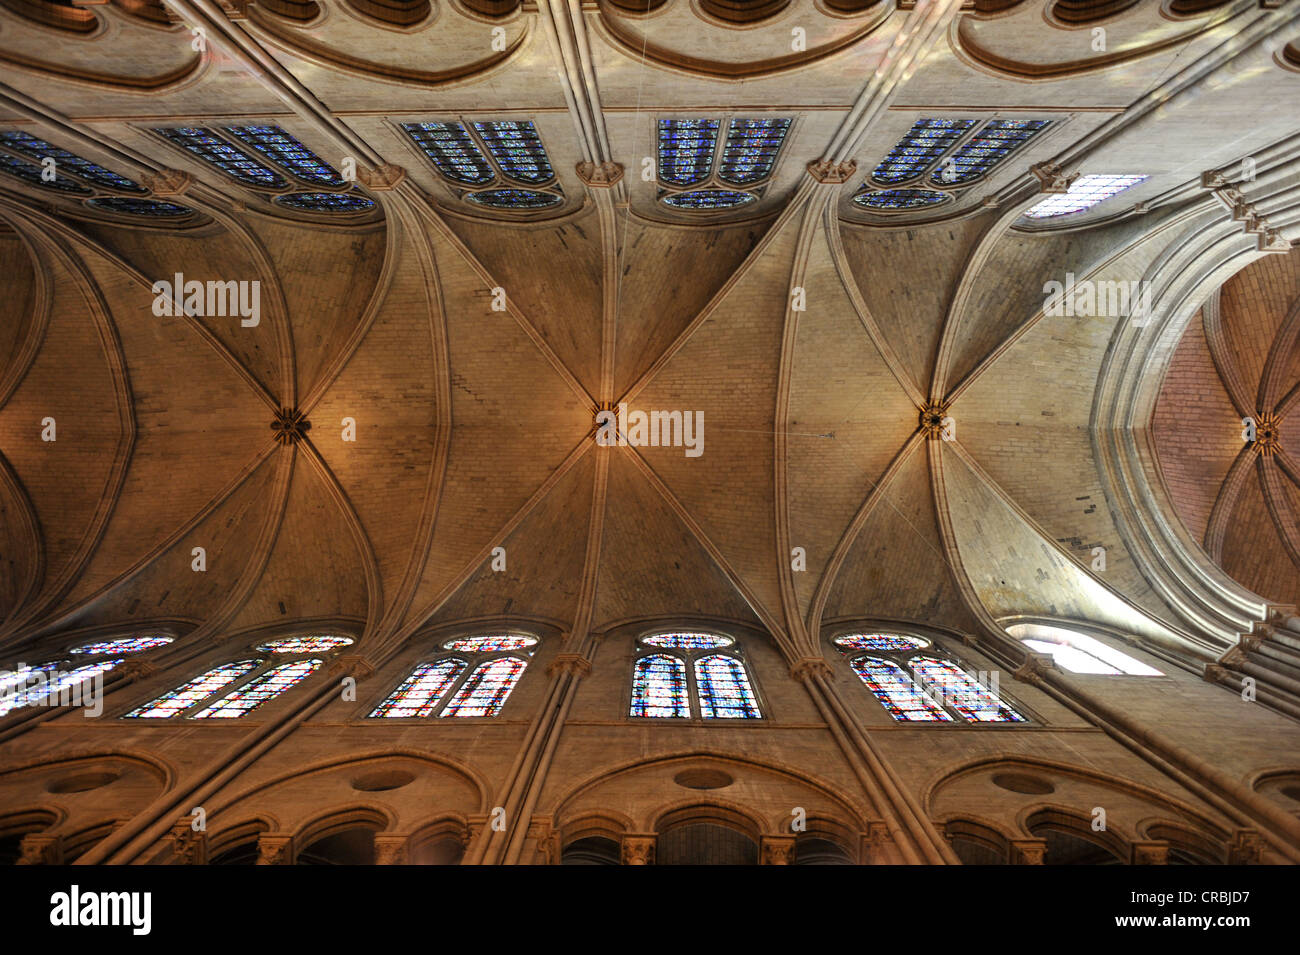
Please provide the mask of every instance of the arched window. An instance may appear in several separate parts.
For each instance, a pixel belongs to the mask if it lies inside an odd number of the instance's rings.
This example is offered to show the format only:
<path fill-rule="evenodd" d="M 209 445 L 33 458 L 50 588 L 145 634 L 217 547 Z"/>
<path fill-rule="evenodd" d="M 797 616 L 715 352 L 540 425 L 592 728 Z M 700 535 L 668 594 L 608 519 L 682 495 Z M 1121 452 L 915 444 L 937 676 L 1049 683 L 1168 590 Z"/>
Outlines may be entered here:
<path fill-rule="evenodd" d="M 1073 630 L 1037 624 L 1014 624 L 1006 628 L 1008 633 L 1036 652 L 1050 654 L 1061 669 L 1078 674 L 1152 676 L 1164 676 L 1162 672 L 1141 662 L 1093 637 Z"/>
<path fill-rule="evenodd" d="M 292 210 L 332 215 L 355 215 L 373 209 L 376 202 L 351 186 L 336 170 L 281 127 L 273 125 L 216 127 L 154 127 L 153 132 L 167 142 L 179 148 L 243 186 L 255 191 L 275 204 Z M 300 191 L 304 184 L 317 190 L 328 189 L 332 191 Z"/>
<path fill-rule="evenodd" d="M 660 202 L 672 208 L 691 210 L 716 210 L 732 208 L 751 203 L 760 198 L 771 176 L 791 123 L 789 118 L 737 118 L 659 119 L 657 127 L 657 164 Z M 725 122 L 726 135 L 718 143 Z"/>
<path fill-rule="evenodd" d="M 41 162 L 49 157 L 59 171 L 73 175 L 84 181 L 113 190 L 144 195 L 147 191 L 141 185 L 129 179 L 22 130 L 0 131 L 0 142 L 12 150 Z"/>
<path fill-rule="evenodd" d="M 97 691 L 89 682 L 109 672 L 122 663 L 127 655 L 149 651 L 171 643 L 175 637 L 162 631 L 150 631 L 132 635 L 79 645 L 67 651 L 71 656 L 89 658 L 89 662 L 66 670 L 72 664 L 65 658 L 30 666 L 20 664 L 11 670 L 0 671 L 0 716 L 23 707 L 35 705 L 63 706 L 68 705 L 91 705 L 95 701 L 87 695 Z"/>
<path fill-rule="evenodd" d="M 434 660 L 421 664 L 388 696 L 368 714 L 368 718 L 423 718 L 436 714 L 440 717 L 491 717 L 498 714 L 523 674 L 539 640 L 532 635 L 516 633 L 496 633 L 444 640 L 441 649 L 445 652 Z"/>
<path fill-rule="evenodd" d="M 993 119 L 989 120 L 926 118 L 916 121 L 911 128 L 876 166 L 852 201 L 860 207 L 879 212 L 896 212 L 938 206 L 957 197 L 963 189 L 983 179 L 1011 155 L 1052 124 L 1047 120 Z M 903 184 L 913 184 L 918 188 L 900 189 Z"/>
<path fill-rule="evenodd" d="M 562 205 L 564 197 L 547 152 L 533 122 L 524 120 L 463 122 L 449 121 L 402 123 L 402 128 L 438 171 L 455 189 L 459 198 L 476 205 L 510 211 L 528 211 Z"/>
<path fill-rule="evenodd" d="M 914 635 L 886 632 L 842 634 L 833 639 L 832 644 L 846 656 L 850 666 L 894 720 L 904 722 L 946 722 L 991 723 L 1026 722 L 1025 717 L 998 696 L 998 674 L 973 676 L 953 661 L 937 653 L 930 641 Z"/>
<path fill-rule="evenodd" d="M 1137 174 L 1105 174 L 1082 176 L 1069 186 L 1067 193 L 1048 196 L 1024 213 L 1026 217 L 1038 219 L 1059 217 L 1087 210 L 1099 203 L 1147 180 L 1149 176 Z"/>
<path fill-rule="evenodd" d="M 126 197 L 104 196 L 86 200 L 89 207 L 118 214 L 158 218 L 177 218 L 190 215 L 195 211 L 188 207 L 173 203 L 154 200 Z"/>
<path fill-rule="evenodd" d="M 694 699 L 694 711 L 702 719 L 758 719 L 762 715 L 752 683 L 735 639 L 725 635 L 693 631 L 675 631 L 646 635 L 639 640 L 639 654 L 634 665 L 629 715 L 633 717 L 666 718 L 691 718 Z"/>
<path fill-rule="evenodd" d="M 188 719 L 228 719 L 241 717 L 309 677 L 324 661 L 327 656 L 353 644 L 353 638 L 331 634 L 304 634 L 270 640 L 256 646 L 257 653 L 267 655 L 246 658 L 214 667 L 160 696 L 125 713 L 122 718 L 137 719 L 167 719 L 185 714 Z"/>

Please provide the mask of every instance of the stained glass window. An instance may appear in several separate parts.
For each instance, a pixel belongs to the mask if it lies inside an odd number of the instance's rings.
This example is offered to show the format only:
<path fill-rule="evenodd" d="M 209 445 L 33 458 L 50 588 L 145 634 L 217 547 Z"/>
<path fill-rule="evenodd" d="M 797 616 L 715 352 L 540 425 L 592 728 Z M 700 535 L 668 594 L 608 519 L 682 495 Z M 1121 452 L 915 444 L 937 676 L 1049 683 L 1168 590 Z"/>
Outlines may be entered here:
<path fill-rule="evenodd" d="M 159 634 L 146 634 L 133 637 L 116 639 L 87 644 L 68 651 L 74 654 L 89 654 L 94 655 L 139 652 L 168 644 L 174 641 L 172 637 Z"/>
<path fill-rule="evenodd" d="M 917 121 L 873 171 L 872 178 L 879 183 L 891 185 L 909 181 L 921 175 L 950 148 L 975 124 L 975 120 L 927 119 Z"/>
<path fill-rule="evenodd" d="M 706 719 L 713 718 L 757 718 L 761 715 L 743 663 L 734 657 L 720 653 L 695 661 L 695 672 L 701 717 Z"/>
<path fill-rule="evenodd" d="M 443 717 L 474 717 L 493 716 L 497 714 L 522 675 L 527 665 L 526 661 L 516 657 L 505 657 L 480 664 L 462 685 L 455 696 L 438 716 Z"/>
<path fill-rule="evenodd" d="M 553 193 L 518 189 L 496 189 L 466 194 L 464 198 L 474 204 L 501 209 L 526 210 L 551 207 L 560 204 L 563 200 L 561 196 Z"/>
<path fill-rule="evenodd" d="M 207 163 L 214 166 L 241 183 L 275 189 L 285 188 L 289 184 L 282 176 L 258 162 L 242 150 L 215 135 L 206 129 L 197 127 L 181 127 L 177 128 L 155 128 L 154 132 L 185 149 Z"/>
<path fill-rule="evenodd" d="M 455 658 L 449 658 L 433 663 L 422 664 L 387 698 L 368 715 L 372 718 L 416 718 L 429 716 L 466 667 L 465 661 Z"/>
<path fill-rule="evenodd" d="M 681 186 L 692 185 L 708 178 L 712 169 L 720 121 L 713 119 L 694 119 L 690 120 L 660 119 L 658 126 L 658 177 L 660 181 Z"/>
<path fill-rule="evenodd" d="M 663 654 L 654 654 L 637 659 L 634 669 L 631 708 L 630 715 L 636 717 L 653 717 L 686 718 L 690 716 L 688 697 L 686 665 L 680 658 Z"/>
<path fill-rule="evenodd" d="M 892 190 L 868 191 L 854 196 L 852 202 L 866 208 L 888 210 L 904 210 L 941 204 L 950 198 L 947 194 L 931 190 L 917 189 L 896 189 Z"/>
<path fill-rule="evenodd" d="M 947 158 L 932 175 L 933 180 L 940 185 L 952 185 L 968 183 L 983 176 L 1051 123 L 1043 120 L 991 120 Z"/>
<path fill-rule="evenodd" d="M 322 660 L 313 658 L 283 664 L 263 673 L 243 686 L 192 715 L 191 719 L 228 718 L 239 718 L 302 681 L 321 665 Z"/>
<path fill-rule="evenodd" d="M 701 632 L 671 632 L 651 635 L 641 639 L 641 643 L 654 647 L 684 650 L 693 650 L 714 649 L 732 646 L 735 642 L 732 638 L 724 635 Z"/>
<path fill-rule="evenodd" d="M 300 142 L 281 128 L 273 125 L 226 126 L 226 131 L 266 157 L 304 181 L 340 187 L 344 182 L 339 173 Z"/>
<path fill-rule="evenodd" d="M 0 153 L 0 170 L 38 186 L 70 193 L 89 195 L 91 190 L 64 176 L 56 174 L 55 178 L 47 181 L 42 176 L 42 168 L 5 153 Z"/>
<path fill-rule="evenodd" d="M 1088 674 L 1154 676 L 1164 676 L 1161 672 L 1087 635 L 1053 628 L 1039 628 L 1061 635 L 1058 640 L 1022 639 L 1024 643 L 1035 651 L 1050 654 L 1058 665 L 1069 672 Z"/>
<path fill-rule="evenodd" d="M 554 173 L 543 145 L 531 121 L 490 121 L 473 123 L 475 129 L 506 177 L 519 181 L 535 184 L 544 183 L 554 178 Z"/>
<path fill-rule="evenodd" d="M 674 208 L 693 210 L 722 209 L 735 207 L 754 201 L 756 197 L 752 193 L 727 190 L 698 190 L 668 195 L 662 199 L 663 203 Z"/>
<path fill-rule="evenodd" d="M 769 176 L 790 125 L 790 119 L 776 118 L 772 119 L 734 119 L 730 121 L 720 167 L 719 178 L 733 185 L 746 185 L 762 181 Z"/>
<path fill-rule="evenodd" d="M 460 123 L 444 122 L 429 122 L 425 123 L 403 123 L 402 127 L 421 150 L 428 156 L 443 175 L 455 181 L 468 184 L 483 184 L 492 181 L 494 173 L 480 149 Z"/>
<path fill-rule="evenodd" d="M 527 649 L 536 645 L 539 641 L 535 637 L 518 634 L 502 634 L 500 635 L 487 635 L 456 639 L 447 642 L 443 645 L 445 649 L 467 652 L 497 652 Z"/>
<path fill-rule="evenodd" d="M 191 208 L 169 202 L 125 197 L 97 197 L 85 201 L 91 207 L 121 214 L 162 218 L 174 218 L 188 215 L 194 212 Z"/>
<path fill-rule="evenodd" d="M 55 698 L 50 705 L 62 705 L 89 702 L 84 696 L 89 688 L 83 689 L 81 685 L 100 674 L 108 672 L 124 661 L 122 657 L 81 666 L 70 671 L 60 671 L 55 666 L 45 665 L 23 671 L 29 676 L 23 689 L 0 694 L 0 715 L 26 706 L 40 703 L 51 697 Z M 8 688 L 12 690 L 17 684 L 11 680 Z"/>
<path fill-rule="evenodd" d="M 195 705 L 260 666 L 260 660 L 246 660 L 214 668 L 185 684 L 125 714 L 125 718 L 165 719 L 173 716 Z"/>
<path fill-rule="evenodd" d="M 326 652 L 354 643 L 353 638 L 330 635 L 309 635 L 304 636 L 284 638 L 261 644 L 257 649 L 264 652 L 291 653 L 309 653 Z"/>
<path fill-rule="evenodd" d="M 50 678 L 49 674 L 67 661 L 55 661 L 33 666 L 20 666 L 12 671 L 0 671 L 0 716 L 16 707 L 12 701 L 18 695 L 24 693 L 28 684 L 44 686 Z"/>
<path fill-rule="evenodd" d="M 146 190 L 134 181 L 111 171 L 99 165 L 20 130 L 0 131 L 0 142 L 39 161 L 47 157 L 54 158 L 58 171 L 74 174 L 79 178 L 110 189 L 143 194 Z"/>
<path fill-rule="evenodd" d="M 273 202 L 286 207 L 305 211 L 343 214 L 358 212 L 373 208 L 374 202 L 368 197 L 355 193 L 294 193 L 274 197 Z"/>
<path fill-rule="evenodd" d="M 920 638 L 900 634 L 886 633 L 863 633 L 843 635 L 834 639 L 833 643 L 843 652 L 866 650 L 881 652 L 904 652 L 927 647 L 928 642 Z"/>
<path fill-rule="evenodd" d="M 952 717 L 932 699 L 926 695 L 911 677 L 898 665 L 889 661 L 866 657 L 859 657 L 850 661 L 850 665 L 895 721 L 952 722 Z"/>
<path fill-rule="evenodd" d="M 1069 188 L 1067 193 L 1050 195 L 1025 212 L 1025 216 L 1032 218 L 1046 218 L 1066 215 L 1086 210 L 1115 195 L 1145 181 L 1149 177 L 1145 175 L 1090 175 L 1080 177 Z"/>
<path fill-rule="evenodd" d="M 914 674 L 925 684 L 933 688 L 946 704 L 969 722 L 1025 722 L 1024 717 L 1002 701 L 996 694 L 951 662 L 931 657 L 921 656 L 909 661 Z"/>

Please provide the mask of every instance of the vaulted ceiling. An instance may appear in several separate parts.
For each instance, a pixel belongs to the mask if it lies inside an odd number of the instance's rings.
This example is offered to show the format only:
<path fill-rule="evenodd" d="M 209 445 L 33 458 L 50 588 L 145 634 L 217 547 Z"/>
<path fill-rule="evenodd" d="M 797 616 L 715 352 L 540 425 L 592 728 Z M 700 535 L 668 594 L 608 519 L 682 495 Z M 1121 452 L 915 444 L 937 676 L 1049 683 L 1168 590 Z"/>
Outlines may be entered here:
<path fill-rule="evenodd" d="M 1097 280 L 1136 281 L 1164 254 L 1202 190 L 1199 176 L 1292 134 L 1285 111 L 1244 111 L 1300 83 L 1275 38 L 1300 24 L 1257 3 L 1112 5 L 1096 14 L 1111 38 L 1097 51 L 1085 3 L 779 4 L 563 3 L 131 2 L 75 8 L 5 0 L 0 22 L 0 128 L 29 130 L 194 211 L 176 222 L 119 216 L 7 176 L 0 183 L 0 266 L 7 282 L 0 350 L 0 635 L 25 640 L 63 629 L 167 621 L 211 636 L 289 621 L 353 622 L 369 647 L 392 647 L 427 624 L 460 619 L 537 620 L 583 635 L 636 619 L 686 615 L 760 624 L 792 659 L 814 655 L 820 625 L 843 618 L 891 618 L 971 631 L 979 614 L 1078 616 L 1154 636 L 1185 626 L 1127 554 L 1090 441 L 1095 389 L 1118 319 L 1045 316 L 1043 285 L 1071 273 Z M 1296 602 L 1296 570 L 1253 549 L 1260 534 L 1277 553 L 1296 557 L 1295 421 L 1286 419 L 1279 453 L 1249 463 L 1258 477 L 1239 481 L 1238 385 L 1276 405 L 1295 395 L 1296 256 L 1272 255 L 1235 277 L 1186 333 L 1156 420 L 1162 465 L 1184 521 L 1229 572 L 1273 600 Z M 886 214 L 852 203 L 868 174 L 918 118 L 1049 119 L 1050 127 L 986 176 L 931 210 Z M 793 121 L 771 178 L 748 206 L 701 215 L 664 206 L 652 175 L 657 118 L 790 117 Z M 336 218 L 282 207 L 159 139 L 153 127 L 278 124 L 337 169 L 352 160 L 370 211 Z M 535 122 L 565 199 L 557 208 L 519 214 L 474 207 L 401 131 L 400 122 L 518 118 Z M 598 446 L 595 414 L 622 402 L 633 408 L 703 412 L 703 449 Z M 229 316 L 157 316 L 153 283 L 185 279 L 261 282 L 262 316 L 255 328 Z M 1135 173 L 1149 178 L 1109 203 L 1058 221 L 1022 217 L 1040 195 L 1041 173 Z M 301 441 L 281 443 L 271 424 L 287 408 L 311 422 Z M 926 408 L 951 419 L 948 435 L 926 431 Z M 39 20 L 74 13 L 90 32 Z M 1206 407 L 1189 431 L 1183 407 Z"/>

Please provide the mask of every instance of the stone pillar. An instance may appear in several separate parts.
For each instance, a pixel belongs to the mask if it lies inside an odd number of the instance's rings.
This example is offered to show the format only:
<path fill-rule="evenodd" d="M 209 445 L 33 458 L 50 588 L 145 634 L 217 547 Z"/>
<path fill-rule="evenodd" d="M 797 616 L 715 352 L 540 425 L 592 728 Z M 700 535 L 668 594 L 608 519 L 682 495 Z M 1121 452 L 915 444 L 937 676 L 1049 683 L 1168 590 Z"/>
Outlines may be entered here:
<path fill-rule="evenodd" d="M 656 836 L 652 834 L 625 834 L 622 839 L 622 859 L 624 865 L 653 865 L 656 840 Z"/>

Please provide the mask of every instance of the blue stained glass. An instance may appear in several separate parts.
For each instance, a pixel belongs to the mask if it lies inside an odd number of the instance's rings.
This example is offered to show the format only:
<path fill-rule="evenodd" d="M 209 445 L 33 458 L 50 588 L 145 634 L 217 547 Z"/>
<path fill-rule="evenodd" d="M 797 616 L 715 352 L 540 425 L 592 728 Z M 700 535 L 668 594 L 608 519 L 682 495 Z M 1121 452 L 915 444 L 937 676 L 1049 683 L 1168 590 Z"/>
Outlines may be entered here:
<path fill-rule="evenodd" d="M 651 635 L 641 639 L 641 643 L 654 647 L 687 650 L 717 649 L 733 645 L 734 640 L 727 636 L 703 632 L 670 632 Z"/>
<path fill-rule="evenodd" d="M 115 190 L 144 194 L 146 190 L 134 181 L 111 171 L 97 164 L 51 144 L 24 131 L 0 131 L 0 142 L 39 161 L 47 157 L 54 158 L 58 171 L 72 174 L 83 180 Z"/>
<path fill-rule="evenodd" d="M 661 200 L 664 204 L 674 208 L 692 210 L 722 209 L 736 207 L 754 201 L 756 197 L 752 193 L 727 190 L 697 190 L 668 195 Z"/>
<path fill-rule="evenodd" d="M 281 665 L 267 671 L 233 692 L 211 704 L 190 717 L 194 719 L 225 718 L 238 718 L 274 698 L 307 677 L 323 662 L 319 659 L 307 659 Z"/>
<path fill-rule="evenodd" d="M 916 657 L 909 661 L 912 670 L 924 683 L 932 686 L 942 699 L 968 722 L 1024 722 L 1025 718 L 1005 703 L 994 693 L 951 662 L 931 657 Z"/>
<path fill-rule="evenodd" d="M 49 664 L 23 671 L 22 689 L 14 689 L 21 683 L 12 678 L 8 680 L 0 697 L 0 717 L 15 709 L 50 701 L 48 705 L 87 705 L 93 701 L 87 698 L 95 692 L 92 685 L 84 688 L 82 684 L 94 679 L 97 675 L 108 672 L 124 661 L 122 657 L 85 665 L 69 671 L 61 671 Z"/>
<path fill-rule="evenodd" d="M 473 123 L 474 128 L 507 178 L 532 184 L 541 184 L 554 178 L 554 173 L 545 149 L 531 121 L 489 121 Z"/>
<path fill-rule="evenodd" d="M 82 645 L 68 652 L 75 654 L 97 655 L 140 652 L 168 644 L 174 640 L 171 636 L 155 633 L 149 633 L 132 637 L 116 639 Z"/>
<path fill-rule="evenodd" d="M 761 716 L 744 664 L 730 655 L 716 654 L 696 661 L 695 674 L 702 718 L 757 718 Z"/>
<path fill-rule="evenodd" d="M 283 177 L 266 167 L 243 151 L 203 128 L 193 127 L 155 128 L 154 132 L 183 148 L 241 183 L 275 189 L 285 188 L 289 184 Z"/>
<path fill-rule="evenodd" d="M 440 713 L 439 717 L 473 717 L 494 716 L 498 713 L 527 666 L 527 662 L 514 656 L 496 659 L 479 665 L 464 682 L 455 696 Z"/>
<path fill-rule="evenodd" d="M 91 190 L 64 176 L 56 174 L 55 179 L 47 181 L 42 178 L 42 168 L 0 151 L 0 170 L 38 186 L 68 193 L 84 195 L 89 195 Z"/>
<path fill-rule="evenodd" d="M 872 178 L 878 182 L 891 185 L 908 181 L 921 175 L 950 148 L 974 125 L 975 120 L 922 119 L 917 121 L 873 171 Z"/>
<path fill-rule="evenodd" d="M 734 185 L 747 185 L 765 180 L 771 173 L 776 159 L 790 125 L 790 119 L 731 119 L 720 166 L 719 179 Z"/>
<path fill-rule="evenodd" d="M 342 186 L 345 182 L 336 171 L 296 139 L 275 124 L 225 127 L 226 131 L 266 157 L 304 181 L 332 186 Z"/>
<path fill-rule="evenodd" d="M 850 661 L 850 665 L 895 721 L 952 722 L 953 718 L 932 699 L 924 693 L 914 680 L 895 663 L 868 657 L 860 657 Z"/>
<path fill-rule="evenodd" d="M 480 149 L 460 123 L 442 122 L 403 123 L 402 127 L 416 144 L 433 162 L 438 170 L 449 179 L 466 184 L 485 184 L 495 179 L 495 174 Z"/>
<path fill-rule="evenodd" d="M 692 185 L 706 180 L 712 169 L 720 121 L 712 119 L 684 120 L 662 119 L 658 125 L 658 176 L 660 181 L 682 186 Z"/>
<path fill-rule="evenodd" d="M 886 633 L 862 633 L 844 635 L 834 639 L 833 644 L 843 652 L 859 650 L 868 650 L 880 652 L 904 652 L 927 647 L 928 642 L 920 638 L 900 634 Z"/>
<path fill-rule="evenodd" d="M 515 189 L 498 189 L 466 194 L 464 198 L 471 203 L 498 209 L 527 210 L 552 207 L 561 203 L 562 197 L 554 193 Z"/>
<path fill-rule="evenodd" d="M 453 657 L 433 663 L 422 664 L 387 698 L 369 714 L 369 718 L 422 718 L 430 715 L 465 668 L 466 662 Z"/>
<path fill-rule="evenodd" d="M 690 714 L 687 693 L 686 663 L 678 657 L 662 654 L 640 657 L 635 663 L 630 715 L 634 717 L 673 718 L 688 718 Z"/>
<path fill-rule="evenodd" d="M 246 660 L 214 668 L 183 685 L 166 693 L 154 700 L 125 714 L 124 718 L 166 719 L 190 708 L 258 667 L 262 661 Z"/>
<path fill-rule="evenodd" d="M 353 638 L 331 635 L 309 635 L 277 639 L 260 645 L 256 648 L 261 651 L 283 653 L 287 654 L 328 652 L 354 643 Z"/>
<path fill-rule="evenodd" d="M 868 209 L 893 210 L 903 210 L 938 205 L 948 200 L 949 196 L 945 193 L 919 189 L 897 189 L 889 190 L 864 192 L 854 196 L 852 202 Z"/>
<path fill-rule="evenodd" d="M 302 211 L 342 214 L 361 212 L 373 208 L 375 202 L 368 197 L 355 193 L 293 193 L 274 197 L 273 202 L 286 207 Z"/>
<path fill-rule="evenodd" d="M 939 185 L 963 184 L 970 182 L 986 174 L 1051 123 L 1041 120 L 992 120 L 942 162 L 930 178 Z"/>
<path fill-rule="evenodd" d="M 98 197 L 87 200 L 87 205 L 98 209 L 121 214 L 162 218 L 174 218 L 192 214 L 194 210 L 188 207 L 168 202 L 124 197 Z"/>

